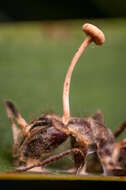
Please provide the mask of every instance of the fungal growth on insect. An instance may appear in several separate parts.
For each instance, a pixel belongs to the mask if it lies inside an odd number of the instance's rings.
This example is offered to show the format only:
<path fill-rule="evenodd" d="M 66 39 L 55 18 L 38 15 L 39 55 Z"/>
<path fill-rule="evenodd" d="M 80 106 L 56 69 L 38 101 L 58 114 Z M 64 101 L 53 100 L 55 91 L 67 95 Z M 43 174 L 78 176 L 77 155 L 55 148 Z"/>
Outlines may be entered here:
<path fill-rule="evenodd" d="M 122 150 L 126 149 L 126 138 L 119 142 L 116 142 L 116 137 L 122 133 L 125 129 L 124 122 L 118 130 L 113 134 L 105 125 L 102 113 L 99 110 L 95 115 L 83 118 L 76 117 L 72 117 L 70 113 L 69 99 L 69 95 L 70 85 L 72 73 L 80 57 L 90 43 L 93 42 L 97 45 L 102 45 L 105 40 L 104 33 L 100 29 L 93 25 L 87 23 L 82 26 L 82 29 L 87 35 L 85 39 L 78 50 L 75 54 L 71 62 L 66 75 L 64 83 L 63 92 L 63 116 L 61 117 L 54 114 L 44 114 L 36 119 L 29 123 L 26 122 L 21 115 L 17 110 L 14 104 L 10 101 L 6 101 L 6 109 L 8 117 L 11 123 L 13 136 L 13 156 L 17 170 L 21 172 L 29 170 L 34 170 L 43 172 L 47 171 L 46 169 L 47 165 L 71 153 L 73 154 L 74 162 L 74 167 L 72 171 L 77 175 L 87 175 L 86 166 L 86 162 L 88 154 L 95 153 L 99 159 L 99 162 L 101 166 L 103 171 L 103 175 L 126 175 L 126 170 L 121 167 L 120 159 L 125 157 Z M 63 152 L 52 156 L 51 157 L 51 153 L 64 142 L 65 142 L 68 136 L 71 142 L 71 147 Z M 17 126 L 14 120 L 14 116 L 16 118 Z"/>

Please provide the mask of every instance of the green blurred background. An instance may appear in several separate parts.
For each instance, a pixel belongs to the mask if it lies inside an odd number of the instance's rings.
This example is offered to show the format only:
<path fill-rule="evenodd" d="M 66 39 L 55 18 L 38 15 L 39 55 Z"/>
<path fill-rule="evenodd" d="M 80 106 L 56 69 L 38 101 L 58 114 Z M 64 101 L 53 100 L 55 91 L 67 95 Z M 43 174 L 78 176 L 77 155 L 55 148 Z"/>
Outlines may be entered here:
<path fill-rule="evenodd" d="M 10 3 L 5 7 L 3 2 L 1 9 L 0 38 L 0 123 L 0 171 L 12 170 L 12 134 L 10 124 L 6 115 L 4 101 L 8 99 L 13 101 L 16 105 L 18 109 L 27 121 L 30 121 L 42 113 L 53 112 L 62 116 L 62 92 L 65 75 L 69 64 L 74 54 L 85 37 L 81 29 L 83 23 L 89 22 L 98 26 L 104 31 L 106 38 L 105 44 L 103 46 L 99 47 L 92 43 L 80 60 L 74 71 L 72 78 L 70 94 L 70 98 L 71 116 L 87 116 L 95 113 L 97 109 L 101 109 L 104 115 L 106 125 L 114 131 L 119 126 L 122 121 L 126 120 L 126 87 L 126 66 L 125 62 L 126 54 L 126 22 L 125 15 L 121 15 L 121 13 L 126 12 L 125 5 L 120 8 L 121 2 L 117 6 L 117 2 L 113 5 L 111 0 L 111 6 L 107 7 L 106 1 L 88 1 L 91 2 L 84 5 L 89 6 L 89 11 L 79 16 L 73 14 L 73 17 L 67 16 L 65 18 L 65 10 L 63 16 L 59 14 L 59 8 L 55 10 L 56 17 L 54 17 L 54 10 L 48 1 L 49 8 L 47 12 L 52 10 L 49 16 L 43 13 L 44 16 L 35 17 L 34 14 L 30 17 L 29 10 L 35 10 L 31 0 L 31 9 L 26 7 L 25 5 L 23 10 L 20 6 L 20 11 L 27 10 L 26 15 L 20 12 L 20 19 L 17 12 L 12 11 L 16 16 L 11 16 L 8 8 Z M 90 5 L 97 2 L 96 14 L 90 16 Z M 66 14 L 68 9 L 71 13 L 72 7 L 66 7 Z M 14 10 L 18 12 L 18 7 L 14 9 L 14 3 L 12 3 Z M 59 151 L 64 150 L 63 145 Z M 41 9 L 45 9 L 43 5 Z M 74 4 L 74 9 L 77 7 Z M 41 10 L 40 6 L 38 10 Z M 116 14 L 118 9 L 118 15 Z M 124 133 L 123 138 L 126 133 Z"/>

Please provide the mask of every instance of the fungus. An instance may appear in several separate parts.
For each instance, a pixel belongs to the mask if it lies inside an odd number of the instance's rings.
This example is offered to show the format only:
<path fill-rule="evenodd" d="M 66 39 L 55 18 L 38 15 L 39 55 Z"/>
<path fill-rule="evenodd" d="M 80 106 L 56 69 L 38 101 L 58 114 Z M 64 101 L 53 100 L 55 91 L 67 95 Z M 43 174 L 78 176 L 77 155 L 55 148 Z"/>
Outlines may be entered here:
<path fill-rule="evenodd" d="M 90 43 L 93 42 L 97 45 L 102 45 L 104 43 L 105 39 L 104 34 L 100 29 L 95 26 L 87 23 L 82 26 L 82 29 L 87 35 L 85 39 L 82 43 L 80 47 L 75 54 L 69 66 L 64 83 L 63 92 L 63 115 L 62 120 L 64 124 L 67 124 L 69 120 L 70 116 L 70 112 L 69 99 L 69 95 L 70 83 L 73 70 L 77 62 L 82 54 Z"/>

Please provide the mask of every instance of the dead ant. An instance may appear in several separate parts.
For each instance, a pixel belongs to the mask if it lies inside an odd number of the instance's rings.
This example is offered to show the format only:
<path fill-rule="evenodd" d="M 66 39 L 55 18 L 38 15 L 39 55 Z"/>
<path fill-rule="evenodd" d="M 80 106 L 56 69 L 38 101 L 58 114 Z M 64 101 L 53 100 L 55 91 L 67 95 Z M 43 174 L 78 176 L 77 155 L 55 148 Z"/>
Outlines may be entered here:
<path fill-rule="evenodd" d="M 85 24 L 82 28 L 87 35 L 86 39 L 84 41 L 76 53 L 70 65 L 65 79 L 63 93 L 63 118 L 53 114 L 52 115 L 46 114 L 33 121 L 29 124 L 24 120 L 20 114 L 16 109 L 12 102 L 6 100 L 6 111 L 12 126 L 13 138 L 14 143 L 13 146 L 13 157 L 17 159 L 19 166 L 24 165 L 23 169 L 19 169 L 19 171 L 23 171 L 42 166 L 41 171 L 44 170 L 44 166 L 52 162 L 57 160 L 66 155 L 72 152 L 74 156 L 76 174 L 85 174 L 86 164 L 87 155 L 91 153 L 96 152 L 98 156 L 104 172 L 104 175 L 126 175 L 126 172 L 120 166 L 119 161 L 118 161 L 121 149 L 126 146 L 126 141 L 125 139 L 118 143 L 115 140 L 115 138 L 111 131 L 105 126 L 99 113 L 94 116 L 85 118 L 70 117 L 69 100 L 69 92 L 71 77 L 74 68 L 79 58 L 82 54 L 86 48 L 92 41 L 96 43 L 96 45 L 103 45 L 105 38 L 103 32 L 95 26 L 90 24 Z M 46 156 L 66 140 L 70 135 L 71 139 L 71 149 L 65 151 L 56 155 L 50 157 L 44 160 Z M 19 128 L 18 129 L 14 121 L 13 116 L 15 116 Z"/>

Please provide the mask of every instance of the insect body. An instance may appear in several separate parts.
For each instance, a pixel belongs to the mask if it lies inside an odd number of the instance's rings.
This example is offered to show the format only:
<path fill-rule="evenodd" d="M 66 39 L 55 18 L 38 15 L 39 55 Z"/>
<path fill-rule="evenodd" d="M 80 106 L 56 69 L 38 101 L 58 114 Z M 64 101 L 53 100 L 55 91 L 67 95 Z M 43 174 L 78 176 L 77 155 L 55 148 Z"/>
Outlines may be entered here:
<path fill-rule="evenodd" d="M 29 124 L 24 120 L 20 114 L 16 109 L 12 102 L 6 100 L 6 107 L 7 113 L 12 125 L 13 137 L 14 144 L 13 147 L 13 156 L 18 162 L 19 166 L 23 164 L 24 168 L 19 171 L 24 171 L 36 167 L 43 167 L 48 164 L 72 152 L 74 156 L 75 166 L 77 174 L 85 174 L 85 165 L 87 155 L 91 153 L 96 152 L 99 158 L 104 171 L 104 175 L 118 175 L 118 171 L 123 171 L 120 167 L 118 160 L 119 160 L 120 149 L 126 145 L 125 139 L 119 143 L 116 143 L 114 136 L 110 130 L 103 123 L 101 115 L 97 114 L 94 116 L 86 118 L 76 118 L 70 116 L 69 101 L 69 94 L 70 82 L 73 70 L 79 58 L 89 44 L 93 41 L 98 45 L 102 45 L 104 42 L 104 35 L 101 30 L 94 26 L 90 24 L 85 24 L 82 29 L 88 34 L 86 38 L 76 53 L 68 69 L 65 80 L 64 84 L 63 95 L 63 117 L 60 117 L 53 114 L 49 115 L 50 114 L 43 115 Z M 66 140 L 70 135 L 71 139 L 71 149 L 61 153 L 57 155 L 52 156 L 45 159 L 55 149 Z M 18 124 L 18 128 L 13 119 L 14 115 Z"/>
<path fill-rule="evenodd" d="M 88 154 L 95 152 L 96 152 L 99 158 L 104 171 L 104 175 L 112 175 L 112 170 L 121 168 L 120 167 L 118 161 L 119 154 L 120 148 L 116 142 L 114 137 L 111 131 L 103 125 L 97 121 L 92 118 L 71 118 L 67 126 L 64 126 L 65 130 L 64 130 L 62 126 L 60 126 L 58 122 L 55 121 L 55 124 L 56 128 L 60 130 L 65 132 L 70 135 L 75 139 L 75 143 L 73 146 L 80 149 L 83 153 L 84 156 L 83 161 L 83 166 L 79 159 L 78 161 L 79 157 L 76 158 L 76 162 L 78 165 L 80 171 L 77 171 L 81 174 L 85 173 L 84 167 L 85 169 L 85 162 Z"/>
<path fill-rule="evenodd" d="M 13 157 L 14 157 L 16 161 L 16 165 L 18 166 L 22 165 L 27 166 L 42 160 L 48 156 L 53 151 L 62 143 L 66 140 L 68 135 L 67 135 L 63 132 L 60 131 L 53 127 L 52 120 L 56 119 L 60 122 L 61 122 L 61 118 L 57 116 L 52 114 L 53 115 L 46 114 L 36 119 L 30 123 L 26 123 L 14 105 L 11 101 L 6 101 L 6 109 L 7 113 L 12 125 L 13 137 L 14 141 L 13 152 Z M 14 115 L 18 124 L 18 128 L 16 125 L 14 121 L 13 117 Z"/>

